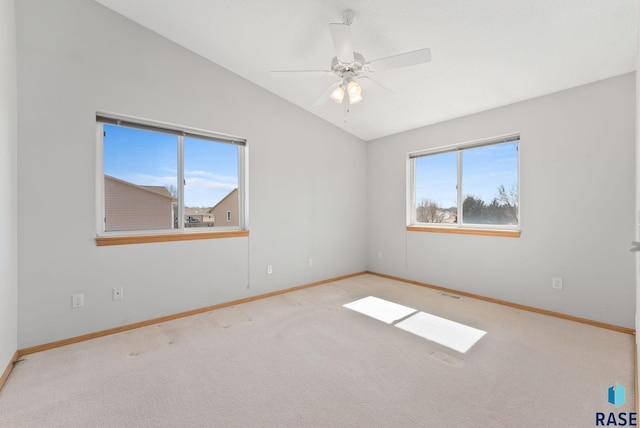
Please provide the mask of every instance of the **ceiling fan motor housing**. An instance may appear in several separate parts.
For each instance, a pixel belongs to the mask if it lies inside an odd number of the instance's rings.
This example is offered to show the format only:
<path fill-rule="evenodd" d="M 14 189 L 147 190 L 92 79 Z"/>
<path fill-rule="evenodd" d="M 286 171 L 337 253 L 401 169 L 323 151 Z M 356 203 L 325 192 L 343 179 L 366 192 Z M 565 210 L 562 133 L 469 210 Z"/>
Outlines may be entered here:
<path fill-rule="evenodd" d="M 357 74 L 362 71 L 363 66 L 365 63 L 365 58 L 360 53 L 354 52 L 353 54 L 354 60 L 352 63 L 348 64 L 341 63 L 336 57 L 333 58 L 331 64 L 331 71 L 335 73 L 336 75 L 341 76 L 346 72 L 351 72 Z"/>

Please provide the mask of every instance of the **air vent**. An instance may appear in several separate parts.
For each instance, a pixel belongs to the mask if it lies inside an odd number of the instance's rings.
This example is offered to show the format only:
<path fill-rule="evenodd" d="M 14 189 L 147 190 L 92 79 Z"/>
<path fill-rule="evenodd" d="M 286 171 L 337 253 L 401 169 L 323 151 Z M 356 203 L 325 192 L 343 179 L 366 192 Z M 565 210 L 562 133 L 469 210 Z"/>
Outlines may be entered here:
<path fill-rule="evenodd" d="M 443 292 L 439 292 L 438 294 L 442 296 L 447 297 L 458 300 L 461 299 L 461 296 L 459 296 Z"/>

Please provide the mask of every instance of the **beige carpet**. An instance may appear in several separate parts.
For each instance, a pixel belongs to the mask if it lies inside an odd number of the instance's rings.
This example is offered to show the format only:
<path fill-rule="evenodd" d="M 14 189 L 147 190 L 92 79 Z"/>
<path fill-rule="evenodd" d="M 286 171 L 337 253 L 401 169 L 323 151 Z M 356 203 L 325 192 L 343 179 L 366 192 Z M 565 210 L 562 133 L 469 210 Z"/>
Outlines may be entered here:
<path fill-rule="evenodd" d="M 0 394 L 0 427 L 584 427 L 595 426 L 595 412 L 634 412 L 633 336 L 479 301 L 470 298 L 454 299 L 424 288 L 369 275 L 363 275 L 320 286 L 31 355 L 17 365 Z M 342 306 L 368 296 L 373 296 L 487 332 L 464 354 Z M 607 402 L 607 389 L 617 382 L 626 387 L 626 404 L 616 408 Z"/>

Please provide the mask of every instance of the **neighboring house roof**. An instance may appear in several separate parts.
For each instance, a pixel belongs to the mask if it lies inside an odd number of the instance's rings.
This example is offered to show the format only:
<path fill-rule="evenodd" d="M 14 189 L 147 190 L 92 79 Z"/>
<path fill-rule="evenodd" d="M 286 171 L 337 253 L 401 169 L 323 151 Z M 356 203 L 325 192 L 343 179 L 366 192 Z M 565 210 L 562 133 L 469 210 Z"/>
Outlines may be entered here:
<path fill-rule="evenodd" d="M 140 187 L 147 190 L 151 191 L 165 197 L 170 197 L 174 199 L 166 187 L 162 186 L 138 186 Z"/>
<path fill-rule="evenodd" d="M 170 200 L 175 200 L 166 188 L 162 186 L 145 186 L 137 185 L 133 183 L 110 176 L 105 174 L 104 179 L 109 180 L 116 182 L 138 189 L 155 194 L 161 196 Z"/>
<path fill-rule="evenodd" d="M 207 212 L 212 213 L 213 213 L 214 209 L 223 203 L 223 202 L 236 194 L 237 194 L 238 189 L 236 188 L 235 187 L 232 191 L 223 198 L 213 207 Z"/>

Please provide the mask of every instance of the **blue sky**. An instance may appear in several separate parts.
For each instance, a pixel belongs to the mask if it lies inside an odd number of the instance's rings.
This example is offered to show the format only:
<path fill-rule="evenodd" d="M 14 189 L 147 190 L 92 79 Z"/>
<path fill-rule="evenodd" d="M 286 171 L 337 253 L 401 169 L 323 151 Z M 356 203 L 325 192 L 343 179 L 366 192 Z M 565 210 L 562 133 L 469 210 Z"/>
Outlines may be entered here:
<path fill-rule="evenodd" d="M 497 188 L 502 184 L 508 192 L 518 181 L 518 175 L 517 166 L 518 162 L 517 141 L 506 143 L 463 150 L 462 155 L 463 172 L 462 189 L 463 198 L 470 194 L 480 198 L 488 204 L 497 196 Z M 416 204 L 425 199 L 436 201 L 442 208 L 456 207 L 457 203 L 457 151 L 428 156 L 424 156 L 416 159 Z"/>
<path fill-rule="evenodd" d="M 104 140 L 104 173 L 138 185 L 164 186 L 169 185 L 177 186 L 177 136 L 105 124 L 104 129 L 107 134 Z M 237 187 L 238 169 L 238 147 L 234 145 L 184 137 L 184 148 L 185 203 L 186 207 L 212 207 L 232 190 Z"/>

